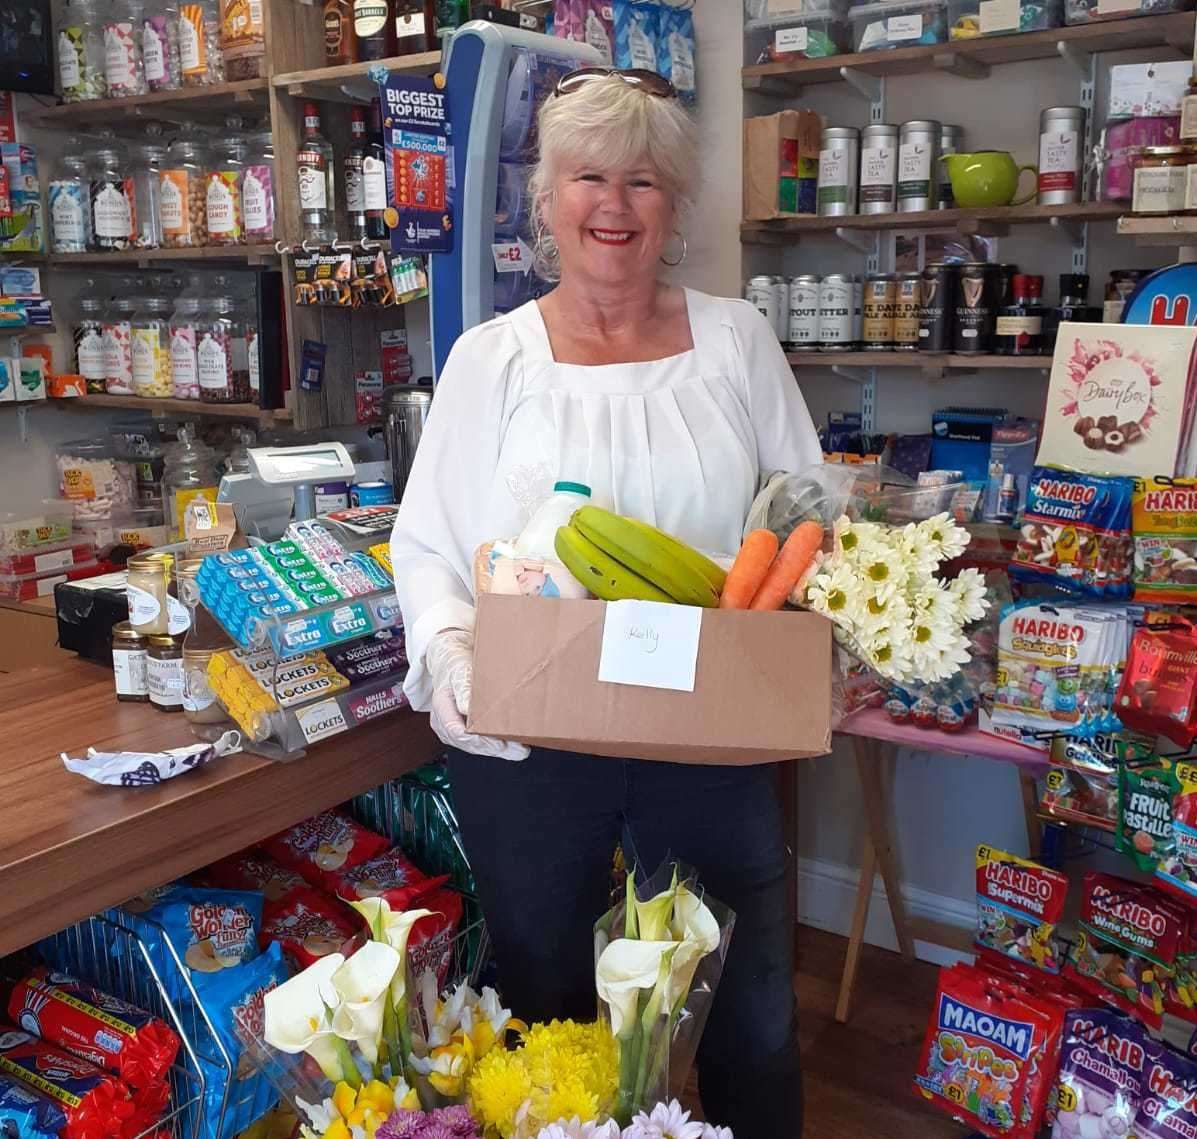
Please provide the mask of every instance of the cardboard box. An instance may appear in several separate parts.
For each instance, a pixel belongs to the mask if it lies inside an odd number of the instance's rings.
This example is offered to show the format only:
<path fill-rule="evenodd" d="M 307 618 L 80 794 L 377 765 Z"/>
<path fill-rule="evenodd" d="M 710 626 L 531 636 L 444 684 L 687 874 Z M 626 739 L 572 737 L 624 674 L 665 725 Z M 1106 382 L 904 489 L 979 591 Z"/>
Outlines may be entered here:
<path fill-rule="evenodd" d="M 773 115 L 749 118 L 744 123 L 743 192 L 743 216 L 745 220 L 766 220 L 815 213 L 822 120 L 818 114 L 805 110 L 786 110 Z"/>
<path fill-rule="evenodd" d="M 750 765 L 827 754 L 831 741 L 831 625 L 823 617 L 807 612 L 761 613 L 703 610 L 693 693 L 602 682 L 598 678 L 606 603 L 483 595 L 478 598 L 470 732 L 581 753 L 702 764 Z"/>

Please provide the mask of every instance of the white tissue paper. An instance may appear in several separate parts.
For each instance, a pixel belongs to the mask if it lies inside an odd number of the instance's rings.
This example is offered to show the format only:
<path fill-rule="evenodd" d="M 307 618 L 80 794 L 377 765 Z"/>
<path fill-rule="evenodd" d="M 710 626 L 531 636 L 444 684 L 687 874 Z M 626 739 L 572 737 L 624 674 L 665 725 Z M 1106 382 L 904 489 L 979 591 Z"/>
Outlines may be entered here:
<path fill-rule="evenodd" d="M 75 759 L 62 752 L 61 759 L 68 770 L 104 785 L 132 787 L 157 785 L 184 772 L 202 767 L 215 758 L 241 751 L 242 734 L 234 730 L 225 733 L 212 743 L 197 741 L 190 745 L 155 753 L 129 752 L 100 752 L 90 747 L 85 759 Z"/>

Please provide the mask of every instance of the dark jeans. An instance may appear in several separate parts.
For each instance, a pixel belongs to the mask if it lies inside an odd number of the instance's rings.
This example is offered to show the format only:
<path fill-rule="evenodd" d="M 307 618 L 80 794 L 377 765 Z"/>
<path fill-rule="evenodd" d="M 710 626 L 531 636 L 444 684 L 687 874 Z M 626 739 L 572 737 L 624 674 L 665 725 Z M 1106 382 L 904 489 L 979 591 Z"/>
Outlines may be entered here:
<path fill-rule="evenodd" d="M 614 760 L 536 748 L 523 764 L 450 752 L 449 765 L 455 804 L 495 950 L 503 1004 L 527 1022 L 562 1017 L 593 1020 L 597 1005 L 594 983 L 593 924 L 609 907 L 611 857 L 626 826 L 645 872 L 651 874 L 668 855 L 696 868 L 703 888 L 737 913 L 726 965 L 697 1058 L 703 1110 L 710 1122 L 733 1128 L 737 1139 L 798 1139 L 802 1131 L 802 1092 L 793 989 L 793 930 L 789 928 L 782 815 L 774 767 L 688 766 L 637 760 Z"/>

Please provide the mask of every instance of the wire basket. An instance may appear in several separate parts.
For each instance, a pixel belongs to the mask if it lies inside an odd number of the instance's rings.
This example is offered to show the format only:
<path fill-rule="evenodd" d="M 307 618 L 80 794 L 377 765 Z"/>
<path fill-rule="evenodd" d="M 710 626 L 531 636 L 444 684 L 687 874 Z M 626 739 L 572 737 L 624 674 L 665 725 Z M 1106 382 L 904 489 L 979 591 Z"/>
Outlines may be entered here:
<path fill-rule="evenodd" d="M 460 827 L 451 801 L 447 771 L 442 763 L 433 763 L 355 798 L 347 806 L 349 813 L 365 826 L 388 837 L 391 842 L 399 846 L 429 875 L 449 875 L 449 884 L 463 896 L 464 908 L 461 933 L 455 938 L 451 979 L 466 980 L 475 986 L 489 965 L 489 940 L 482 908 L 477 898 L 475 880 L 463 844 Z"/>
<path fill-rule="evenodd" d="M 53 966 L 163 1020 L 173 1028 L 181 1040 L 179 1057 L 170 1073 L 171 1105 L 162 1119 L 137 1137 L 171 1135 L 178 1139 L 222 1136 L 226 1114 L 241 1104 L 228 1095 L 235 1085 L 231 1061 L 192 985 L 188 973 L 164 928 L 142 917 L 130 918 L 116 910 L 84 920 L 40 942 L 39 949 Z M 171 1000 L 159 968 L 146 943 L 146 936 L 159 938 L 165 952 L 157 956 L 173 974 L 169 988 L 184 994 L 183 1000 Z"/>

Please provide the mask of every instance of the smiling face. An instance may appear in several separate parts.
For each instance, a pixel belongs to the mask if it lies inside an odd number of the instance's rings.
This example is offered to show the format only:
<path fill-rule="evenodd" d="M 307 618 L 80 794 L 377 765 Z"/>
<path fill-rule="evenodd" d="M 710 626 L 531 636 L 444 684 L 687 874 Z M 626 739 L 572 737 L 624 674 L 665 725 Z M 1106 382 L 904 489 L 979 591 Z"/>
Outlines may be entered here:
<path fill-rule="evenodd" d="M 674 230 L 676 209 L 674 197 L 655 168 L 643 160 L 630 166 L 610 169 L 574 162 L 564 164 L 555 180 L 544 211 L 545 223 L 557 242 L 563 279 L 571 276 L 602 285 L 619 285 L 656 276 L 660 257 Z"/>

